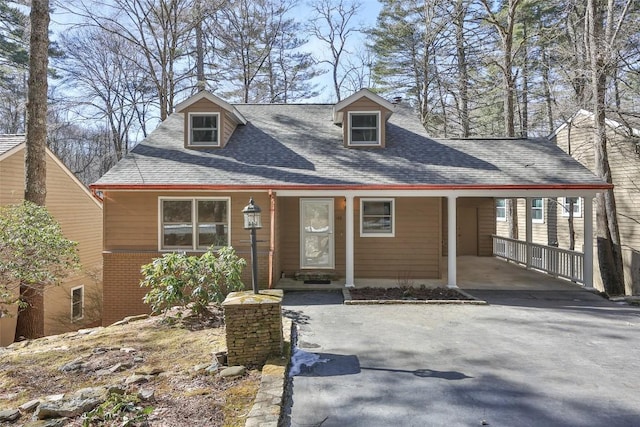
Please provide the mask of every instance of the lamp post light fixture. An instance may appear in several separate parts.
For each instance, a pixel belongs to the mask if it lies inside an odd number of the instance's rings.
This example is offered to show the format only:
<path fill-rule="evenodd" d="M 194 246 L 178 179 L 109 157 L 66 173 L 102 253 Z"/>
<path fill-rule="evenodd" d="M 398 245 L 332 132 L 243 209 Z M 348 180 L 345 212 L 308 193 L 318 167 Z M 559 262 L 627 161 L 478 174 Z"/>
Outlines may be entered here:
<path fill-rule="evenodd" d="M 243 208 L 242 212 L 244 216 L 244 229 L 250 230 L 251 242 L 251 252 L 252 274 L 252 286 L 254 294 L 258 294 L 257 269 L 257 254 L 256 233 L 256 229 L 262 228 L 261 219 L 261 210 L 259 206 L 255 205 L 252 197 L 251 197 L 248 205 Z"/>

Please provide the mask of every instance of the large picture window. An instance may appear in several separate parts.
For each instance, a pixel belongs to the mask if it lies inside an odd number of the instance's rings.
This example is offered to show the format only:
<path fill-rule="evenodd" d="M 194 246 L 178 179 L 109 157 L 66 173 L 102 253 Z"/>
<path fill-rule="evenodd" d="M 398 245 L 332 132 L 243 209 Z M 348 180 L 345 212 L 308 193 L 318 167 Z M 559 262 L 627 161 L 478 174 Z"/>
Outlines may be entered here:
<path fill-rule="evenodd" d="M 573 204 L 573 217 L 582 217 L 582 198 L 578 197 L 564 197 L 562 200 L 562 205 L 563 207 L 562 212 L 562 216 L 568 217 L 571 208 L 570 205 Z"/>
<path fill-rule="evenodd" d="M 216 113 L 189 113 L 189 145 L 194 146 L 219 146 L 219 115 Z"/>
<path fill-rule="evenodd" d="M 184 198 L 180 199 L 160 198 L 160 249 L 165 250 L 179 249 L 188 250 L 206 250 L 211 246 L 220 247 L 229 245 L 229 206 L 230 202 L 228 198 L 221 199 L 205 198 Z"/>
<path fill-rule="evenodd" d="M 361 236 L 368 237 L 393 237 L 395 233 L 395 224 L 394 199 L 361 199 Z"/>
<path fill-rule="evenodd" d="M 380 145 L 380 112 L 349 112 L 349 145 Z"/>

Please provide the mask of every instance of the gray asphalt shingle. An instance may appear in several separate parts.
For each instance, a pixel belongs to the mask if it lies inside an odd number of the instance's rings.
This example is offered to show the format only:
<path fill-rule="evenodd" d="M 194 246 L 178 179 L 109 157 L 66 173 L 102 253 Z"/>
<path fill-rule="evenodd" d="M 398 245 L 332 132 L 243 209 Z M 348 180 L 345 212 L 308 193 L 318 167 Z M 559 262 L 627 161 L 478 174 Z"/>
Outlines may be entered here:
<path fill-rule="evenodd" d="M 187 185 L 240 185 L 244 186 L 319 185 L 434 185 L 485 186 L 534 185 L 552 186 L 572 184 L 601 185 L 602 181 L 557 147 L 545 139 L 532 140 L 518 139 L 434 139 L 429 137 L 415 116 L 400 106 L 386 124 L 386 148 L 344 148 L 342 140 L 342 128 L 332 122 L 332 105 L 305 104 L 291 105 L 238 105 L 234 107 L 249 120 L 245 126 L 238 126 L 226 147 L 221 149 L 185 149 L 183 143 L 183 114 L 174 113 L 95 184 L 98 188 L 112 184 Z"/>
<path fill-rule="evenodd" d="M 25 134 L 0 134 L 0 155 L 1 155 L 7 152 L 25 141 Z"/>

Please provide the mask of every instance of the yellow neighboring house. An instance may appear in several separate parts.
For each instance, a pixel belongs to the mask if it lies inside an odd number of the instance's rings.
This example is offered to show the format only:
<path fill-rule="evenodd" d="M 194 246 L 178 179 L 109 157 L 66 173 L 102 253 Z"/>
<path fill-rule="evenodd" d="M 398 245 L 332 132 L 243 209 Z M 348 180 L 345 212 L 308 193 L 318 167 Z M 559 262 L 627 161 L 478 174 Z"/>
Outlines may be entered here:
<path fill-rule="evenodd" d="M 46 182 L 47 188 L 46 207 L 60 224 L 66 238 L 78 242 L 78 247 L 82 269 L 66 278 L 61 286 L 48 287 L 45 291 L 43 309 L 43 324 L 37 326 L 43 335 L 50 335 L 78 329 L 100 323 L 102 315 L 102 241 L 103 237 L 102 216 L 102 205 L 60 160 L 48 149 L 46 149 L 47 175 Z M 24 175 L 25 135 L 0 135 L 0 206 L 22 203 L 24 194 Z M 0 346 L 5 346 L 13 342 L 14 318 L 0 318 Z"/>

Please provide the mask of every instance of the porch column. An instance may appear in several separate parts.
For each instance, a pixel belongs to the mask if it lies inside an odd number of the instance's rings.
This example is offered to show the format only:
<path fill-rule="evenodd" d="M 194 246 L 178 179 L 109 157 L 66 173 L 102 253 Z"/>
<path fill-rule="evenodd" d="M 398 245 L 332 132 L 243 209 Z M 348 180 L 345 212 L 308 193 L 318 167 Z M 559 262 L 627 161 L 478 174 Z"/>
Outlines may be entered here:
<path fill-rule="evenodd" d="M 532 199 L 528 197 L 525 199 L 526 207 L 525 211 L 526 221 L 526 268 L 529 269 L 531 268 L 532 254 L 531 246 L 532 238 L 532 209 L 531 205 Z"/>
<path fill-rule="evenodd" d="M 448 287 L 453 288 L 457 288 L 457 209 L 457 196 L 447 196 L 448 206 Z"/>
<path fill-rule="evenodd" d="M 595 290 L 593 283 L 593 254 L 593 198 L 589 196 L 583 198 L 584 202 L 584 236 L 583 240 L 584 246 L 583 250 L 584 254 L 583 277 L 585 289 L 591 290 Z"/>
<path fill-rule="evenodd" d="M 354 199 L 354 195 L 346 195 L 345 198 L 345 260 L 346 267 L 345 276 L 345 287 L 355 287 L 354 272 Z"/>

